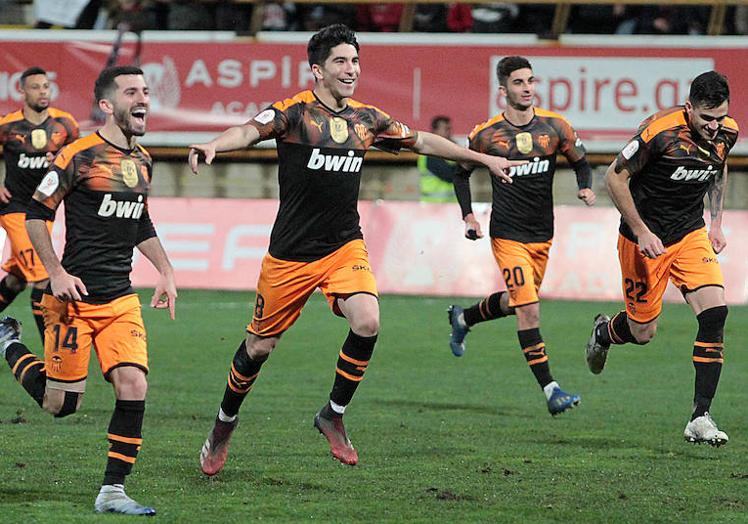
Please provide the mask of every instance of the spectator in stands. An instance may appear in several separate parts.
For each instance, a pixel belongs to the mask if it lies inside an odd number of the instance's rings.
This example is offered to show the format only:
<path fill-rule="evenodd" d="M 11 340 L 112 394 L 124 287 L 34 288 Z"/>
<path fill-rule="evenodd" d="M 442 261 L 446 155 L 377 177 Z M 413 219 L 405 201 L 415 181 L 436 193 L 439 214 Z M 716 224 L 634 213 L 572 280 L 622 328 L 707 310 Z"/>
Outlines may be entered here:
<path fill-rule="evenodd" d="M 734 16 L 734 25 L 735 33 L 739 35 L 748 35 L 748 6 L 743 5 L 735 7 Z"/>
<path fill-rule="evenodd" d="M 417 165 L 420 175 L 421 202 L 444 203 L 457 201 L 454 190 L 453 181 L 455 170 L 455 162 L 437 157 L 419 155 Z M 439 115 L 434 117 L 431 122 L 431 133 L 440 136 L 452 141 L 452 128 L 450 116 Z"/>
<path fill-rule="evenodd" d="M 472 30 L 473 21 L 472 16 L 472 9 L 470 5 L 462 4 L 450 4 L 447 15 L 447 26 L 450 32 L 468 32 Z"/>
<path fill-rule="evenodd" d="M 298 26 L 296 15 L 296 7 L 294 3 L 290 2 L 273 1 L 265 4 L 263 14 L 263 19 L 262 30 L 269 31 L 283 31 L 296 30 Z"/>
<path fill-rule="evenodd" d="M 397 32 L 399 29 L 401 16 L 403 9 L 403 4 L 359 4 L 357 14 L 357 27 L 359 31 L 390 32 Z"/>
<path fill-rule="evenodd" d="M 298 16 L 300 23 L 300 29 L 306 31 L 317 31 L 324 27 L 338 23 L 346 25 L 349 27 L 356 27 L 357 6 L 354 4 L 300 4 L 297 6 Z"/>
<path fill-rule="evenodd" d="M 448 9 L 446 4 L 418 4 L 415 10 L 413 24 L 413 30 L 417 32 L 447 32 L 447 17 Z"/>
<path fill-rule="evenodd" d="M 520 13 L 517 19 L 516 32 L 525 33 L 533 33 L 545 38 L 550 34 L 553 19 L 556 7 L 555 5 L 520 5 Z"/>
<path fill-rule="evenodd" d="M 488 4 L 477 4 L 472 7 L 472 31 L 475 33 L 498 33 L 513 32 L 515 25 L 515 21 L 519 13 L 519 8 L 516 4 L 510 3 L 490 3 Z"/>
<path fill-rule="evenodd" d="M 620 34 L 693 34 L 705 34 L 706 22 L 710 8 L 701 6 L 691 7 L 664 5 L 662 6 L 643 6 L 636 9 L 627 9 L 628 17 L 619 27 L 616 32 Z"/>
<path fill-rule="evenodd" d="M 625 4 L 603 5 L 592 4 L 573 6 L 569 19 L 568 32 L 578 34 L 611 34 L 615 33 L 621 23 L 625 20 L 626 8 Z"/>

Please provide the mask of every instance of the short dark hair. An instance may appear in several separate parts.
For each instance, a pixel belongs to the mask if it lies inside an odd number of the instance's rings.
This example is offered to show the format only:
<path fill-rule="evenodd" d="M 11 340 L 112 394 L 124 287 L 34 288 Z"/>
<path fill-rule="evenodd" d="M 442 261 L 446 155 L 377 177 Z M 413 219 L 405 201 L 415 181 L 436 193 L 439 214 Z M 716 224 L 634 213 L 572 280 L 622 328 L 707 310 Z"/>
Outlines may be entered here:
<path fill-rule="evenodd" d="M 355 32 L 343 24 L 334 24 L 323 28 L 311 37 L 308 44 L 307 51 L 309 65 L 312 66 L 313 64 L 322 65 L 329 56 L 332 48 L 342 44 L 350 44 L 359 52 L 359 45 L 356 39 Z"/>
<path fill-rule="evenodd" d="M 47 75 L 46 71 L 40 67 L 36 66 L 33 66 L 26 69 L 21 75 L 20 80 L 20 84 L 22 88 L 25 84 L 25 80 L 30 76 L 37 75 Z"/>
<path fill-rule="evenodd" d="M 111 92 L 116 86 L 115 80 L 118 76 L 129 75 L 144 75 L 143 71 L 139 68 L 134 66 L 115 66 L 104 69 L 99 75 L 95 83 L 94 92 L 96 103 L 110 95 L 111 97 Z"/>
<path fill-rule="evenodd" d="M 442 121 L 443 122 L 447 124 L 451 124 L 451 119 L 449 116 L 443 115 L 437 115 L 432 118 L 431 123 L 431 131 L 436 130 L 436 129 Z"/>
<path fill-rule="evenodd" d="M 708 71 L 697 76 L 693 81 L 690 87 L 689 98 L 691 104 L 708 109 L 716 108 L 725 102 L 729 102 L 730 95 L 728 82 L 725 76 L 715 71 Z"/>
<path fill-rule="evenodd" d="M 517 56 L 507 56 L 499 61 L 496 72 L 500 85 L 506 87 L 508 78 L 514 71 L 527 68 L 532 70 L 532 67 L 530 63 L 525 57 Z"/>

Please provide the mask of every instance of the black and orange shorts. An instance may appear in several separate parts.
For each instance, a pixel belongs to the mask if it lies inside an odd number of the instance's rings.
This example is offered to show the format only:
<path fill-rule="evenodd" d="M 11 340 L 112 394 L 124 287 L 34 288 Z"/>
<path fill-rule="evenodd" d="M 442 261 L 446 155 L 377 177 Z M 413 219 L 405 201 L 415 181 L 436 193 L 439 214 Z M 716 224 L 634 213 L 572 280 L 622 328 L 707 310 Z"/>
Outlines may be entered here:
<path fill-rule="evenodd" d="M 135 366 L 148 373 L 146 334 L 141 312 L 139 297 L 133 293 L 104 304 L 89 304 L 82 302 L 63 302 L 45 293 L 41 303 L 45 324 L 45 365 L 48 387 L 68 391 L 84 392 L 91 350 L 93 345 L 102 371 L 106 379 L 114 368 L 125 366 Z"/>
<path fill-rule="evenodd" d="M 48 274 L 32 245 L 25 226 L 26 218 L 26 213 L 10 213 L 0 216 L 0 226 L 6 231 L 7 237 L 10 242 L 11 254 L 7 261 L 2 266 L 3 270 L 21 277 L 28 282 L 38 282 L 48 279 Z M 51 235 L 53 222 L 47 220 L 46 225 Z"/>
<path fill-rule="evenodd" d="M 685 294 L 707 286 L 724 286 L 724 279 L 719 262 L 708 238 L 706 228 L 700 228 L 690 233 L 676 243 L 667 246 L 664 254 L 654 259 L 646 257 L 640 252 L 638 244 L 619 234 L 618 250 L 622 276 L 622 288 L 628 317 L 639 323 L 647 323 L 659 316 L 662 308 L 662 299 L 669 280 Z"/>
<path fill-rule="evenodd" d="M 268 253 L 264 257 L 257 286 L 257 293 L 252 322 L 247 327 L 247 331 L 262 337 L 278 336 L 291 327 L 301 314 L 302 309 L 313 292 L 319 288 L 325 296 L 330 307 L 335 314 L 342 316 L 335 302 L 337 298 L 343 298 L 360 292 L 378 296 L 376 282 L 369 263 L 367 250 L 363 240 L 358 239 L 347 243 L 332 253 L 318 260 L 307 262 L 288 261 L 275 258 Z"/>
<path fill-rule="evenodd" d="M 517 241 L 499 238 L 492 238 L 491 242 L 493 254 L 504 279 L 509 295 L 509 307 L 528 305 L 539 301 L 538 292 L 545 273 L 552 241 L 532 243 L 525 243 Z"/>

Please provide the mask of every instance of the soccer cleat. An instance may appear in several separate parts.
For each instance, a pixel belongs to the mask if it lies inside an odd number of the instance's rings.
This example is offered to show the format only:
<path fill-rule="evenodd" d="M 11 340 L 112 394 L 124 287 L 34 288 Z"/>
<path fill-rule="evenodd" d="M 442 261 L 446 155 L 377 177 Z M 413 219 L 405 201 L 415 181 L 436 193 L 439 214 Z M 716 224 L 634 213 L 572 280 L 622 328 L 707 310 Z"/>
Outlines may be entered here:
<path fill-rule="evenodd" d="M 551 415 L 555 416 L 580 404 L 581 398 L 579 395 L 571 394 L 565 392 L 557 387 L 554 390 L 547 402 L 548 409 Z"/>
<path fill-rule="evenodd" d="M 590 338 L 586 346 L 586 359 L 588 367 L 593 374 L 599 374 L 603 371 L 606 361 L 610 345 L 604 344 L 598 340 L 597 333 L 597 328 L 602 324 L 610 321 L 609 316 L 602 314 L 598 314 L 594 319 L 592 331 Z"/>
<path fill-rule="evenodd" d="M 452 329 L 449 342 L 450 348 L 454 356 L 459 357 L 463 355 L 465 351 L 464 339 L 470 330 L 469 327 L 461 325 L 459 321 L 460 314 L 463 314 L 464 309 L 457 305 L 450 305 L 447 311 L 450 325 Z"/>
<path fill-rule="evenodd" d="M 127 515 L 146 516 L 155 516 L 156 512 L 155 508 L 143 506 L 132 499 L 126 494 L 122 485 L 104 485 L 101 489 L 95 501 L 94 508 L 97 513 L 118 513 Z"/>
<path fill-rule="evenodd" d="M 7 347 L 12 343 L 21 341 L 21 323 L 12 317 L 7 316 L 0 319 L 0 356 L 5 357 Z"/>
<path fill-rule="evenodd" d="M 201 450 L 200 457 L 201 470 L 205 475 L 212 476 L 221 471 L 227 459 L 230 440 L 232 434 L 238 423 L 238 418 L 231 422 L 224 422 L 217 418 L 215 424 L 204 444 Z"/>
<path fill-rule="evenodd" d="M 684 431 L 684 437 L 686 441 L 693 443 L 706 443 L 716 447 L 722 446 L 728 442 L 729 438 L 727 434 L 719 429 L 709 413 L 707 411 L 705 414 L 689 422 Z"/>
<path fill-rule="evenodd" d="M 358 455 L 356 450 L 352 445 L 346 434 L 345 428 L 343 423 L 342 416 L 334 416 L 328 406 L 324 406 L 314 417 L 314 427 L 318 429 L 321 434 L 325 436 L 330 446 L 331 453 L 334 458 L 345 464 L 353 466 L 357 464 L 358 460 Z"/>

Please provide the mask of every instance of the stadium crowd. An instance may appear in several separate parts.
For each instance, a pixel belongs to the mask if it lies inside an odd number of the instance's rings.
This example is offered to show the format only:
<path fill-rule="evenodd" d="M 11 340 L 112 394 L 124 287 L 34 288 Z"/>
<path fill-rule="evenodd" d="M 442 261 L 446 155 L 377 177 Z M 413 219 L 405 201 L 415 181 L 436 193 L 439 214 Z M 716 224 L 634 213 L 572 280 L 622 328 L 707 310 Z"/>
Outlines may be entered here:
<path fill-rule="evenodd" d="M 74 28 L 85 29 L 117 27 L 122 21 L 135 30 L 226 30 L 247 32 L 253 8 L 252 4 L 225 0 L 210 2 L 191 0 L 91 0 L 82 6 Z M 582 34 L 646 34 L 695 35 L 706 34 L 711 6 L 663 5 L 628 5 L 620 3 L 609 5 L 576 5 L 572 9 L 567 32 Z M 549 33 L 554 15 L 554 4 L 533 5 L 498 2 L 483 4 L 454 3 L 417 5 L 412 29 L 419 32 L 490 33 L 532 33 L 543 36 Z M 404 3 L 361 4 L 318 4 L 275 1 L 264 4 L 262 29 L 268 31 L 315 31 L 332 23 L 343 23 L 359 31 L 386 32 L 398 31 Z M 48 28 L 54 25 L 46 20 L 37 0 L 32 10 L 28 0 L 0 0 L 0 24 Z M 748 5 L 729 6 L 725 21 L 724 34 L 748 35 Z"/>

